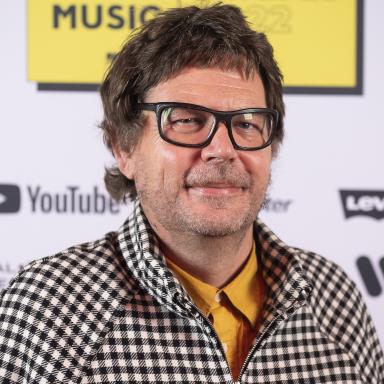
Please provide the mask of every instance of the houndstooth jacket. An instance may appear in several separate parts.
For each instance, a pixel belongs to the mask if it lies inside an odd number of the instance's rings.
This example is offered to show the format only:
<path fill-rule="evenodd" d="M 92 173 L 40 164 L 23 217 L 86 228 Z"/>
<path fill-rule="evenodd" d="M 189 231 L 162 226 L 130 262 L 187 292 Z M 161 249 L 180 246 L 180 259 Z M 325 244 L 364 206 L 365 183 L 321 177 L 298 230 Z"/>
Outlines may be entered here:
<path fill-rule="evenodd" d="M 118 232 L 110 233 L 100 240 L 70 248 L 62 253 L 33 262 L 24 268 L 1 294 L 0 317 L 0 380 L 2 384 L 26 383 L 30 384 L 59 383 L 234 383 L 221 343 L 209 321 L 200 313 L 177 280 L 167 268 L 156 239 L 137 202 L 134 211 Z M 337 266 L 317 255 L 286 246 L 261 221 L 255 221 L 254 231 L 268 292 L 259 333 L 241 371 L 238 383 L 311 384 L 319 383 L 384 384 L 384 359 L 374 328 L 359 293 L 353 284 Z"/>

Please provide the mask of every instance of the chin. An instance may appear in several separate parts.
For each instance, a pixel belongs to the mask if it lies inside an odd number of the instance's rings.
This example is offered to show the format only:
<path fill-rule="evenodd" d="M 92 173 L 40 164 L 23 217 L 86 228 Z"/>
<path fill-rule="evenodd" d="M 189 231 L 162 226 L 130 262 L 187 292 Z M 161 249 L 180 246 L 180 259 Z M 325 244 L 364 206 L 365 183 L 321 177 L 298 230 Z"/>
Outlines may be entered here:
<path fill-rule="evenodd" d="M 244 199 L 234 198 L 230 198 L 226 196 L 221 197 L 205 197 L 196 202 L 195 200 L 190 206 L 192 211 L 196 211 L 200 212 L 204 215 L 211 214 L 218 214 L 216 215 L 225 214 L 230 214 L 231 211 L 233 214 L 237 214 L 243 211 L 249 211 L 250 207 L 249 202 Z"/>
<path fill-rule="evenodd" d="M 184 217 L 184 222 L 187 229 L 196 234 L 208 237 L 224 237 L 247 230 L 252 224 L 256 217 L 256 215 L 252 215 L 249 210 L 241 216 L 238 210 L 234 211 L 225 209 L 216 209 L 212 212 L 207 212 L 207 209 L 201 214 L 191 212 Z"/>

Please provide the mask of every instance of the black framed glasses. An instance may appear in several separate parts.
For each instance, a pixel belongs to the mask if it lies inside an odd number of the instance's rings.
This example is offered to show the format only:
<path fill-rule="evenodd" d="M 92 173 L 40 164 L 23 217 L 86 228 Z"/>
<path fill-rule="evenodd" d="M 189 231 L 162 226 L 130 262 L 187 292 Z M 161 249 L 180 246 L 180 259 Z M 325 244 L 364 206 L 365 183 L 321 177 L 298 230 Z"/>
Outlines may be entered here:
<path fill-rule="evenodd" d="M 159 133 L 162 139 L 169 143 L 179 146 L 186 147 L 205 147 L 211 142 L 219 126 L 219 122 L 224 122 L 227 129 L 229 137 L 235 149 L 250 151 L 264 148 L 268 146 L 272 143 L 279 116 L 277 110 L 266 108 L 250 108 L 233 111 L 217 111 L 201 106 L 193 104 L 174 102 L 160 102 L 156 103 L 138 103 L 138 110 L 154 111 L 156 114 Z"/>

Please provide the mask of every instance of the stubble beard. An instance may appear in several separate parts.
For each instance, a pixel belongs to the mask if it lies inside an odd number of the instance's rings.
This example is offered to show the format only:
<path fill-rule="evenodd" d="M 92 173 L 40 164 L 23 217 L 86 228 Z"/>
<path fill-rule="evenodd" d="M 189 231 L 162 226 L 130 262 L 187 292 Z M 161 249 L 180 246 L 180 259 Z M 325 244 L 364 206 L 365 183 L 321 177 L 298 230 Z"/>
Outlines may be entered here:
<path fill-rule="evenodd" d="M 242 199 L 235 210 L 231 208 L 231 198 L 205 197 L 201 199 L 202 203 L 207 206 L 207 210 L 197 211 L 189 207 L 179 198 L 179 194 L 166 193 L 159 191 L 153 191 L 144 184 L 138 190 L 138 195 L 143 207 L 147 207 L 159 223 L 170 233 L 185 233 L 197 236 L 218 238 L 244 233 L 252 225 L 264 203 L 270 181 L 270 175 L 265 185 L 253 185 L 248 175 L 241 174 L 233 168 L 216 167 L 209 169 L 197 169 L 185 177 L 185 184 L 181 188 L 188 186 L 209 184 L 214 180 L 224 180 L 233 185 L 241 186 L 247 189 L 248 198 Z"/>

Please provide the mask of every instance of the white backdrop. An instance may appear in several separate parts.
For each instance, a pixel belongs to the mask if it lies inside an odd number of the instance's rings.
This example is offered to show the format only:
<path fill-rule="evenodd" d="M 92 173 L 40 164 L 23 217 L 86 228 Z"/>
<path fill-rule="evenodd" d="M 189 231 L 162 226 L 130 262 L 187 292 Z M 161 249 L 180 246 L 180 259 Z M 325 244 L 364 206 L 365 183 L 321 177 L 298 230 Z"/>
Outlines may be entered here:
<path fill-rule="evenodd" d="M 14 275 L 19 267 L 33 259 L 52 254 L 76 243 L 96 239 L 106 232 L 118 228 L 130 210 L 130 206 L 118 207 L 108 202 L 102 181 L 104 165 L 113 161 L 103 145 L 100 132 L 96 127 L 101 118 L 100 100 L 97 92 L 38 92 L 36 83 L 27 81 L 26 9 L 24 0 L 2 0 L 0 4 L 0 71 L 1 75 L 0 100 L 0 289 Z M 384 221 L 361 215 L 346 219 L 340 197 L 340 190 L 361 190 L 372 191 L 375 199 L 362 201 L 350 197 L 349 208 L 359 205 L 370 212 L 372 201 L 376 201 L 376 211 L 383 216 L 384 166 L 384 126 L 383 122 L 384 56 L 383 48 L 384 28 L 384 1 L 370 0 L 364 3 L 363 95 L 286 95 L 286 139 L 279 157 L 274 164 L 273 183 L 270 191 L 271 203 L 262 215 L 267 224 L 284 240 L 290 244 L 317 252 L 339 263 L 358 285 L 364 296 L 383 344 L 384 338 Z M 376 282 L 375 291 L 369 292 L 356 264 L 359 256 L 367 256 L 373 268 L 369 276 L 370 285 Z M 78 212 L 80 195 L 84 206 L 88 194 L 91 202 L 91 212 Z M 63 210 L 64 194 L 67 198 L 67 212 L 57 212 L 54 203 L 57 195 L 60 203 L 59 210 Z M 17 210 L 17 189 L 21 194 L 21 205 Z M 18 211 L 13 213 L 2 212 L 7 207 Z"/>

